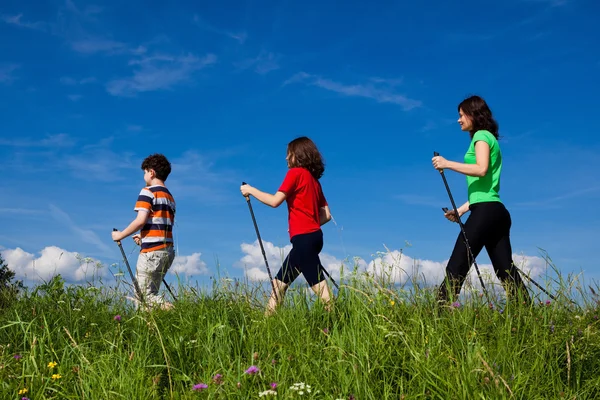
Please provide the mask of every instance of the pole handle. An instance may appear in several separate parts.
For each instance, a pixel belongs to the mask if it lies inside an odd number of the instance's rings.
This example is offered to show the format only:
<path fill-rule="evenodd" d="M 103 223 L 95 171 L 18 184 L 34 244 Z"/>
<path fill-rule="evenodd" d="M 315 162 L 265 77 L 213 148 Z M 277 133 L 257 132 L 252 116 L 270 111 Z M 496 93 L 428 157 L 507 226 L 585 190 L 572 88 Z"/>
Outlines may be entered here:
<path fill-rule="evenodd" d="M 113 231 L 118 231 L 118 229 L 117 228 L 113 228 Z M 118 244 L 120 244 L 120 241 L 117 241 Z"/>
<path fill-rule="evenodd" d="M 244 196 L 249 203 L 250 199 L 249 195 L 245 195 L 247 196 Z M 246 185 L 248 184 L 244 181 L 242 181 L 242 185 Z"/>
<path fill-rule="evenodd" d="M 434 151 L 434 156 L 439 156 L 440 154 L 438 152 Z"/>

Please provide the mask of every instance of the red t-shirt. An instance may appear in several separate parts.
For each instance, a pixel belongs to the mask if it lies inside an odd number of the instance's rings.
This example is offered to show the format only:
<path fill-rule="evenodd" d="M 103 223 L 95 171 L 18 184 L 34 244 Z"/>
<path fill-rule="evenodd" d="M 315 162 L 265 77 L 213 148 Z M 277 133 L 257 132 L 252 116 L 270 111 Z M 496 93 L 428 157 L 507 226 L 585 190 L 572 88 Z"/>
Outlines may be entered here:
<path fill-rule="evenodd" d="M 320 222 L 319 209 L 326 206 L 327 202 L 325 198 L 319 181 L 313 177 L 307 169 L 299 167 L 289 169 L 278 191 L 286 193 L 286 199 L 288 210 L 289 234 L 291 239 L 294 235 L 309 233 L 319 230 L 321 225 Z"/>

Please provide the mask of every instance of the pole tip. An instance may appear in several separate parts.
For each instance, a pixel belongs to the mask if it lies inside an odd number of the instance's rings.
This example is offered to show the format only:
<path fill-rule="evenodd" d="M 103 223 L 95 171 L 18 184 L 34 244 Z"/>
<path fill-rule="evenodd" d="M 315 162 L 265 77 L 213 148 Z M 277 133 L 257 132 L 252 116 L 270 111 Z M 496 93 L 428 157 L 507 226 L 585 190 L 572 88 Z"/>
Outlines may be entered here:
<path fill-rule="evenodd" d="M 247 184 L 244 180 L 242 183 L 242 185 L 246 185 Z"/>

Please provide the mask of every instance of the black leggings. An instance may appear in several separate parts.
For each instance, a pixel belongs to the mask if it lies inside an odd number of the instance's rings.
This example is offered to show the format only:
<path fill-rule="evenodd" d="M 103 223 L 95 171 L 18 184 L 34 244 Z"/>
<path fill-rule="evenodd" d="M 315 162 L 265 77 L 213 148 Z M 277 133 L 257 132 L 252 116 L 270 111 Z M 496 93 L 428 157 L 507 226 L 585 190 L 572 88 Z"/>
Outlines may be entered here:
<path fill-rule="evenodd" d="M 311 287 L 319 283 L 325 279 L 322 271 L 322 267 L 319 255 L 323 247 L 323 234 L 322 229 L 311 233 L 294 235 L 291 239 L 292 247 L 281 268 L 278 272 L 275 278 L 287 284 L 291 284 L 302 272 L 307 282 Z"/>
<path fill-rule="evenodd" d="M 474 257 L 478 256 L 481 250 L 485 247 L 497 276 L 507 291 L 509 295 L 518 294 L 528 301 L 527 290 L 512 260 L 512 251 L 509 234 L 512 222 L 509 212 L 501 202 L 483 202 L 470 205 L 470 215 L 464 225 L 467 238 Z M 455 298 L 459 293 L 473 261 L 468 252 L 462 233 L 460 231 L 451 256 L 446 268 L 446 277 L 440 288 L 438 299 L 446 301 L 451 296 Z"/>

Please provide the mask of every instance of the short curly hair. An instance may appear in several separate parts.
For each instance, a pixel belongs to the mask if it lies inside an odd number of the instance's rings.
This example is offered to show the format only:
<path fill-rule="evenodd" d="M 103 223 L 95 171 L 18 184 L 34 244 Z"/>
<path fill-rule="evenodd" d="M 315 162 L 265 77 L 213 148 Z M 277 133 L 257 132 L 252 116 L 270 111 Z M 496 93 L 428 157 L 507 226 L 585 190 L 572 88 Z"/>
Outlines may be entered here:
<path fill-rule="evenodd" d="M 492 112 L 484 99 L 479 96 L 474 95 L 467 98 L 458 105 L 458 111 L 461 111 L 469 117 L 472 121 L 473 127 L 471 132 L 471 136 L 475 134 L 478 130 L 486 130 L 493 134 L 498 139 L 499 137 L 497 121 L 493 117 Z"/>
<path fill-rule="evenodd" d="M 171 171 L 171 164 L 165 156 L 162 154 L 155 153 L 145 158 L 141 165 L 141 169 L 145 171 L 148 170 L 154 170 L 157 178 L 163 181 L 166 181 Z"/>

